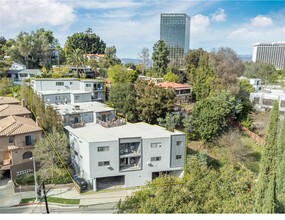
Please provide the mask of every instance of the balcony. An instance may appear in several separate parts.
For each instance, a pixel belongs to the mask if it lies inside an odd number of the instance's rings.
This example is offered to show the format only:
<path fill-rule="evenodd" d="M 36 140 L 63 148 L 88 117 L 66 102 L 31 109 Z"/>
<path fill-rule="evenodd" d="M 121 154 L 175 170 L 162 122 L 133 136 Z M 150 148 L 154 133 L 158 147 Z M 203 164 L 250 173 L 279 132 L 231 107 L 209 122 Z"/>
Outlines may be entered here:
<path fill-rule="evenodd" d="M 99 124 L 104 127 L 106 128 L 115 127 L 127 124 L 127 122 L 123 119 L 118 119 L 110 121 L 105 122 L 98 119 L 97 120 L 97 124 Z"/>
<path fill-rule="evenodd" d="M 68 125 L 73 128 L 77 128 L 84 127 L 85 126 L 85 122 L 80 122 L 76 123 L 70 122 L 69 123 Z"/>

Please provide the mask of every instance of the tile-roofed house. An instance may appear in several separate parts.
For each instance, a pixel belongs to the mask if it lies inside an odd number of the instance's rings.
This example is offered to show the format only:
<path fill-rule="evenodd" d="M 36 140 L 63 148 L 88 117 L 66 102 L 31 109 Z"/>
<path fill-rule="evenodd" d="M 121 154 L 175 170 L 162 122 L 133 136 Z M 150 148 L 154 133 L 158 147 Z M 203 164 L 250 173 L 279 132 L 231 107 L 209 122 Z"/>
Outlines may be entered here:
<path fill-rule="evenodd" d="M 172 82 L 162 82 L 154 84 L 163 88 L 171 88 L 175 90 L 176 94 L 176 96 L 177 104 L 181 104 L 184 103 L 189 104 L 191 100 L 190 93 L 191 95 L 192 85 L 187 84 L 183 84 Z"/>
<path fill-rule="evenodd" d="M 31 113 L 28 109 L 20 105 L 16 105 L 4 104 L 5 105 L 0 105 L 0 119 L 5 118 L 5 117 L 13 115 L 25 117 L 30 117 Z"/>
<path fill-rule="evenodd" d="M 37 123 L 30 118 L 21 117 L 17 116 L 11 116 L 0 119 L 0 164 L 1 170 L 10 170 L 12 180 L 16 178 L 18 174 L 26 170 L 33 171 L 32 161 L 30 159 L 32 156 L 32 151 L 36 142 L 36 140 L 40 138 L 42 133 L 42 129 L 37 125 Z"/>
<path fill-rule="evenodd" d="M 20 104 L 20 102 L 17 98 L 11 97 L 6 97 L 0 96 L 0 105 L 9 104 Z"/>

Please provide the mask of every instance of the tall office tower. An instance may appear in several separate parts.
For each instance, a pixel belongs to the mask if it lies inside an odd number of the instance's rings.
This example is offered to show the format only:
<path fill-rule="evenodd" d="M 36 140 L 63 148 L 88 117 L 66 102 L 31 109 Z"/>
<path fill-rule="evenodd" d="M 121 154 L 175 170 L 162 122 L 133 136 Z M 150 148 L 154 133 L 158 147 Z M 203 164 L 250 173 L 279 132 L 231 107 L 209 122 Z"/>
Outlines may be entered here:
<path fill-rule="evenodd" d="M 184 60 L 185 56 L 189 49 L 190 31 L 190 18 L 189 16 L 185 14 L 171 13 L 162 13 L 161 15 L 160 26 L 160 40 L 163 40 L 166 44 L 169 51 L 169 56 L 171 64 L 172 62 L 175 66 L 179 67 L 183 67 L 184 65 Z"/>
<path fill-rule="evenodd" d="M 285 41 L 281 42 L 269 43 L 259 43 L 253 44 L 253 51 L 252 60 L 253 62 L 260 61 L 262 62 L 271 64 L 275 66 L 275 68 L 279 70 L 285 68 L 284 66 L 285 64 Z"/>

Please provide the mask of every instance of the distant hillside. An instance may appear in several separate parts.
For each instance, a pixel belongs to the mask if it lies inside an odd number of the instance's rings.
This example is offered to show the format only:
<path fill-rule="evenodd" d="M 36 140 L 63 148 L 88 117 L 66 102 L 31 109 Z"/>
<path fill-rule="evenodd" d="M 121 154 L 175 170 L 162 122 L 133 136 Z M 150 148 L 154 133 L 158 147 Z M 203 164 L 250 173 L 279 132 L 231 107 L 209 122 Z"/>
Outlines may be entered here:
<path fill-rule="evenodd" d="M 143 63 L 142 62 L 142 60 L 140 59 L 124 58 L 121 58 L 121 60 L 122 64 L 131 63 L 135 64 L 136 65 Z M 151 66 L 152 60 L 149 60 L 149 66 Z"/>
<path fill-rule="evenodd" d="M 252 61 L 252 56 L 250 55 L 238 55 L 239 58 L 244 62 L 248 62 Z"/>

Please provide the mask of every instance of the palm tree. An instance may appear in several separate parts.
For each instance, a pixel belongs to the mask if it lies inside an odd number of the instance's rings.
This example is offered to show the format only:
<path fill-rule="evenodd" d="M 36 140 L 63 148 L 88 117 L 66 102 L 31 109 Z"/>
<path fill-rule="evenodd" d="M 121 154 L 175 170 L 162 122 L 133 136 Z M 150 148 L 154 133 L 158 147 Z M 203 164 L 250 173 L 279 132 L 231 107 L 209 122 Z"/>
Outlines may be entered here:
<path fill-rule="evenodd" d="M 80 78 L 79 72 L 78 71 L 78 67 L 80 66 L 84 66 L 87 60 L 86 59 L 84 56 L 84 52 L 81 49 L 77 48 L 75 49 L 73 49 L 72 52 L 68 55 L 67 59 L 67 63 L 70 65 L 72 65 L 76 67 L 76 69 L 77 77 Z"/>

